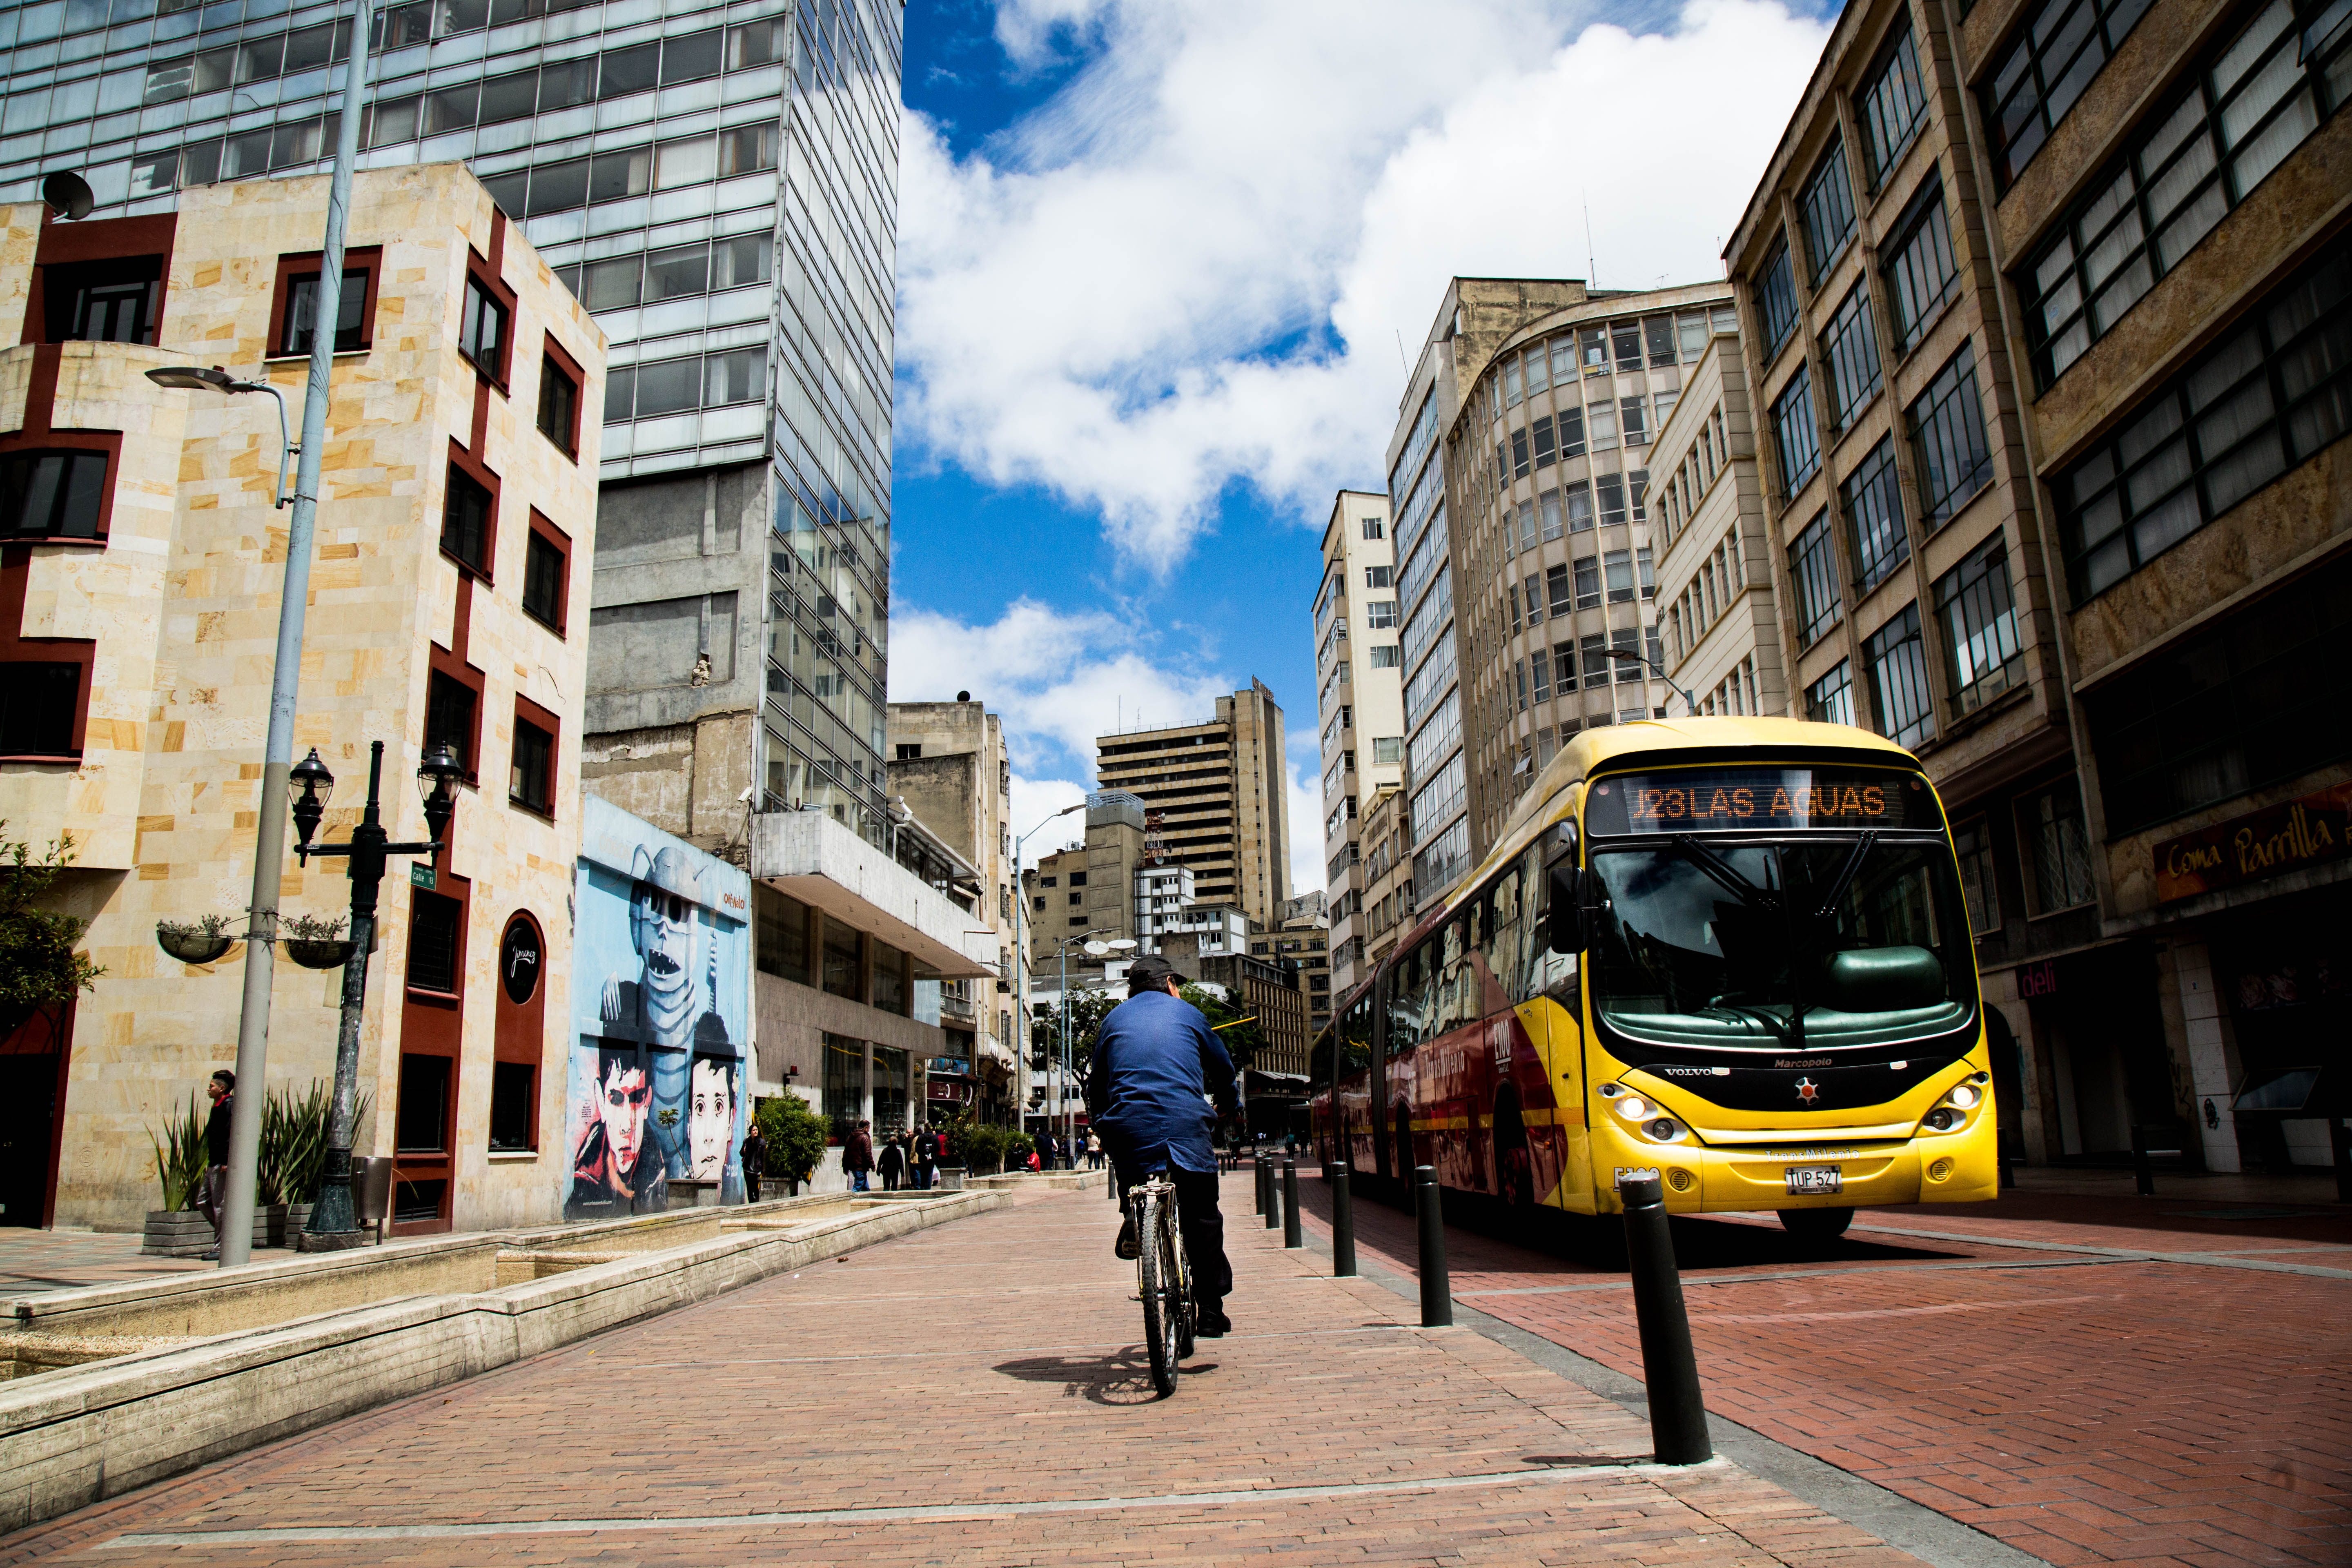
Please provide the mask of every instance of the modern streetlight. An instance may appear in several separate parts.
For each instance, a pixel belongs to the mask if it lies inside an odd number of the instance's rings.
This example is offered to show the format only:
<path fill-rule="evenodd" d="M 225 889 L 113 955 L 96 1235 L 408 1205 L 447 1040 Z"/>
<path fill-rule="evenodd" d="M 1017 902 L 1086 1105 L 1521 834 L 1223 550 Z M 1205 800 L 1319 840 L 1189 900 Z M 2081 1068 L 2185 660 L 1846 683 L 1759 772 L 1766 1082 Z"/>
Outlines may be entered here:
<path fill-rule="evenodd" d="M 239 379 L 222 367 L 168 366 L 151 369 L 144 374 L 151 382 L 168 388 L 194 391 L 209 390 L 230 394 L 266 393 L 276 401 L 281 437 L 281 464 L 273 506 L 282 510 L 291 499 L 288 484 L 288 469 L 299 452 L 289 434 L 283 392 L 267 381 Z"/>
<path fill-rule="evenodd" d="M 1100 957 L 1115 951 L 1131 950 L 1139 944 L 1133 938 L 1117 938 L 1108 942 L 1097 941 L 1108 928 L 1098 928 L 1060 938 L 1056 944 L 1060 976 L 1058 1035 L 1060 1068 L 1055 1119 L 1065 1122 L 1066 1133 L 1075 1134 L 1075 1113 L 1069 1107 L 1068 1088 L 1072 1074 L 1072 1045 L 1070 1037 L 1070 999 L 1068 995 L 1067 955 L 1070 945 L 1079 945 L 1091 955 Z"/>
<path fill-rule="evenodd" d="M 1612 647 L 1606 650 L 1607 657 L 1614 660 L 1632 660 L 1642 664 L 1648 668 L 1685 702 L 1689 716 L 1696 717 L 1698 712 L 1695 698 L 1688 690 L 1674 681 L 1664 669 L 1646 656 L 1634 650 Z"/>
<path fill-rule="evenodd" d="M 335 1250 L 358 1245 L 366 1234 L 358 1227 L 351 1183 L 352 1150 L 362 1026 L 369 956 L 374 943 L 379 886 L 390 855 L 421 855 L 436 860 L 446 843 L 464 767 L 446 742 L 426 753 L 418 768 L 419 787 L 430 840 L 423 843 L 391 843 L 380 822 L 379 792 L 384 742 L 372 742 L 369 787 L 362 816 L 348 844 L 311 844 L 335 780 L 314 749 L 289 773 L 302 792 L 292 811 L 298 832 L 298 857 L 348 856 L 351 888 L 351 952 L 345 964 L 328 1153 L 322 1180 L 300 1247 L 305 1251 Z"/>
<path fill-rule="evenodd" d="M 1028 896 L 1024 889 L 1017 903 L 1015 921 L 1014 963 L 1021 983 L 1017 994 L 1026 1013 L 1025 929 Z M 1086 802 L 1082 801 L 1051 814 L 1016 839 L 1013 845 L 1013 885 L 1019 889 L 1024 847 L 1029 839 L 1063 816 L 1084 809 Z M 1015 1116 L 1023 1114 L 1026 1102 L 1020 1080 L 1021 1072 L 1027 1068 L 1029 1031 L 1033 1021 L 1024 1016 L 1018 1042 L 1011 1042 L 1016 1053 Z"/>
<path fill-rule="evenodd" d="M 346 66 L 323 241 L 287 552 L 257 812 L 257 832 L 236 1069 L 247 1092 L 233 1097 L 230 1159 L 224 1204 L 219 1265 L 225 1268 L 248 1263 L 262 1106 L 266 1097 L 268 1036 L 293 730 L 337 318 L 340 312 L 349 204 L 368 63 L 369 0 L 352 0 L 352 55 Z M 266 384 L 240 383 L 223 370 L 161 367 L 181 378 L 158 384 L 232 393 L 257 389 Z"/>

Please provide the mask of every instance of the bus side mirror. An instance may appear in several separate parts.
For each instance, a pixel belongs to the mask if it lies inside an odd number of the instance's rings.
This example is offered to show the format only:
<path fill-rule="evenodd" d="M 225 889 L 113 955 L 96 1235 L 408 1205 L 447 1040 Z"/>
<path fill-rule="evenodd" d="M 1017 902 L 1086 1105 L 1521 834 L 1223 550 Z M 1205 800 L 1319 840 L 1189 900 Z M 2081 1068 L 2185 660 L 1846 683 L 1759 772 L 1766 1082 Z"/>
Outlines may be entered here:
<path fill-rule="evenodd" d="M 1549 946 L 1554 953 L 1570 954 L 1581 952 L 1587 944 L 1584 913 L 1586 874 L 1577 867 L 1572 859 L 1563 859 L 1549 869 L 1547 921 Z"/>

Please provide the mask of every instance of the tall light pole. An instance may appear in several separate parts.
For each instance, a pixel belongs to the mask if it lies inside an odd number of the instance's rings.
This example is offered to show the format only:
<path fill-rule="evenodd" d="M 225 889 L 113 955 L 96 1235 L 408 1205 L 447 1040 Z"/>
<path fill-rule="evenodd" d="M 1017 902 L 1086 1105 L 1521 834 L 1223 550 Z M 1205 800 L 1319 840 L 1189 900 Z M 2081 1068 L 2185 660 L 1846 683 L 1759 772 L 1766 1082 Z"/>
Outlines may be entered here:
<path fill-rule="evenodd" d="M 351 42 L 326 218 L 275 654 L 261 783 L 236 1069 L 241 1091 L 232 1099 L 231 1146 L 223 1211 L 219 1263 L 223 1269 L 249 1262 L 261 1111 L 267 1093 L 267 1049 L 295 712 L 335 334 L 340 311 L 348 209 L 368 59 L 369 6 L 365 0 L 352 0 Z"/>
<path fill-rule="evenodd" d="M 1085 800 L 1052 813 L 1013 841 L 1013 884 L 1020 890 L 1015 919 L 1014 963 L 1021 983 L 1015 991 L 1026 1008 L 1024 931 L 1028 895 L 1021 881 L 1022 857 L 1027 840 L 1061 817 L 1086 808 Z M 1029 1037 L 1033 1020 L 1024 1016 L 1016 1046 L 1015 1116 L 1023 1115 L 1026 1104 L 1022 1079 L 1027 1069 Z"/>
<path fill-rule="evenodd" d="M 1685 701 L 1689 715 L 1696 717 L 1698 712 L 1695 698 L 1689 691 L 1673 680 L 1664 668 L 1646 656 L 1632 649 L 1611 648 L 1606 650 L 1607 657 L 1612 660 L 1638 662 L 1650 669 Z"/>

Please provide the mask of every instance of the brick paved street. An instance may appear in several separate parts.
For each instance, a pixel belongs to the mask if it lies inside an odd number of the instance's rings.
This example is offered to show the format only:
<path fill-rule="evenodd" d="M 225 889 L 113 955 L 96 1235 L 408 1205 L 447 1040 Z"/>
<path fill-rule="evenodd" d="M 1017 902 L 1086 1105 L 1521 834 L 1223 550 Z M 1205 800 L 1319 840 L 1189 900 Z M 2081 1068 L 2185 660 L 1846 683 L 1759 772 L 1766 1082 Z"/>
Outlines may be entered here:
<path fill-rule="evenodd" d="M 1624 1410 L 1469 1330 L 1418 1331 L 1406 1303 L 1377 1281 L 1326 1279 L 1328 1263 L 1250 1222 L 1248 1176 L 1226 1179 L 1238 1332 L 1202 1346 L 1174 1401 L 1152 1401 L 1138 1343 L 1131 1268 L 1108 1254 L 1116 1214 L 1098 1194 L 1035 1194 L 998 1212 L 886 1243 L 206 1468 L 0 1542 L 0 1563 L 1445 1563 L 1897 1568 L 1916 1561 L 1725 1462 L 1680 1472 L 1646 1466 L 1647 1428 Z"/>
<path fill-rule="evenodd" d="M 1676 1241 L 1709 1409 L 2059 1564 L 2341 1564 L 2352 1562 L 2352 1215 L 2338 1208 L 2131 1195 L 2129 1182 L 2092 1184 L 2027 1172 L 2027 1188 L 1991 1205 L 1865 1211 L 1843 1243 L 1803 1253 L 1769 1217 L 1675 1222 Z M 1637 1377 L 1641 1368 L 1623 1277 L 1611 1258 L 1579 1262 L 1454 1230 L 1450 1247 L 1456 1300 Z M 1363 1262 L 1409 1273 L 1414 1240 L 1409 1218 L 1375 1203 L 1356 1205 Z M 1320 1181 L 1306 1181 L 1311 1229 L 1325 1210 Z M 2242 1190 L 2168 1177 L 2159 1191 Z"/>

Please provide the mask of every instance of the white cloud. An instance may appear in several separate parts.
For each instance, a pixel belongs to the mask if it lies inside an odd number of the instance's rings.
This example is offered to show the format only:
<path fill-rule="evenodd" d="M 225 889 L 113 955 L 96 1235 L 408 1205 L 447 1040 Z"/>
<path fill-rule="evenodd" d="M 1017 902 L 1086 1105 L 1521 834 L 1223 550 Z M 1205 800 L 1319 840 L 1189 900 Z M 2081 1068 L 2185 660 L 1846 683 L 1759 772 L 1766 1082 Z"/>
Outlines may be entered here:
<path fill-rule="evenodd" d="M 1327 887 L 1327 867 L 1323 850 L 1326 811 L 1321 802 L 1319 735 L 1311 728 L 1288 732 L 1285 743 L 1288 776 L 1286 802 L 1291 897 L 1297 897 Z"/>
<path fill-rule="evenodd" d="M 1616 289 L 1706 279 L 1827 35 L 1824 23 L 1794 17 L 1772 0 L 1695 0 L 1649 32 L 1596 22 L 1579 5 L 1528 0 L 1459 0 L 1438 12 L 1407 0 L 1300 0 L 1273 7 L 1240 0 L 1001 0 L 998 35 L 1016 60 L 1034 64 L 1076 38 L 1093 53 L 1066 88 L 982 153 L 956 162 L 930 124 L 910 115 L 902 153 L 898 419 L 918 447 L 995 484 L 1034 483 L 1101 515 L 1122 551 L 1160 569 L 1181 558 L 1233 481 L 1315 517 L 1335 486 L 1374 484 L 1402 381 L 1397 339 L 1417 346 L 1451 275 L 1585 276 L 1587 204 L 1599 284 Z"/>

